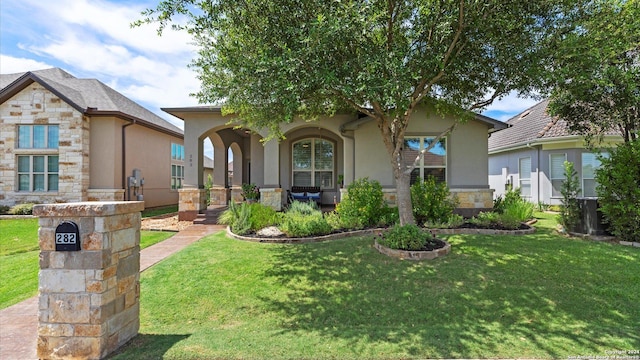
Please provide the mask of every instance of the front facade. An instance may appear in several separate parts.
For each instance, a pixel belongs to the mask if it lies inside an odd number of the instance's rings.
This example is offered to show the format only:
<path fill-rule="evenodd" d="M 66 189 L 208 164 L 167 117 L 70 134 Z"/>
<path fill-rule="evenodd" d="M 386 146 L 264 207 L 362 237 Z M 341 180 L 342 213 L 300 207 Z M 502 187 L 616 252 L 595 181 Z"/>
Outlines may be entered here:
<path fill-rule="evenodd" d="M 144 200 L 146 208 L 178 203 L 178 189 L 183 185 L 185 161 L 183 135 L 181 130 L 96 80 L 78 79 L 59 69 L 48 69 L 20 74 L 2 75 L 0 95 L 0 142 L 2 149 L 0 156 L 0 205 L 12 205 L 20 203 L 57 203 L 87 201 Z"/>
<path fill-rule="evenodd" d="M 583 136 L 570 134 L 566 121 L 550 116 L 547 112 L 548 99 L 517 115 L 506 123 L 512 126 L 489 137 L 489 184 L 495 190 L 495 196 L 502 196 L 508 187 L 520 188 L 522 197 L 536 204 L 560 205 L 562 196 L 560 192 L 564 177 L 564 161 L 572 162 L 577 172 L 581 187 L 581 197 L 596 197 L 595 171 L 600 165 L 599 155 L 607 156 L 606 148 L 622 142 L 622 137 L 613 133 L 604 136 L 604 143 L 599 145 L 602 150 L 593 150 L 588 148 Z"/>
<path fill-rule="evenodd" d="M 388 203 L 395 203 L 395 183 L 388 156 L 378 129 L 373 119 L 344 114 L 340 114 L 314 122 L 299 121 L 281 125 L 285 140 L 261 142 L 268 134 L 260 130 L 248 129 L 235 129 L 229 123 L 234 118 L 221 115 L 220 107 L 196 107 L 163 109 L 169 113 L 185 121 L 185 149 L 188 162 L 185 169 L 185 189 L 181 190 L 180 211 L 182 219 L 192 218 L 202 209 L 203 185 L 199 180 L 203 178 L 202 143 L 208 137 L 214 146 L 214 186 L 211 192 L 212 204 L 225 204 L 230 200 L 239 201 L 241 183 L 254 183 L 261 189 L 261 203 L 280 209 L 286 202 L 286 191 L 296 186 L 321 188 L 322 204 L 334 204 L 340 201 L 341 191 L 339 180 L 346 186 L 356 179 L 365 177 L 381 182 Z M 447 184 L 460 200 L 460 211 L 474 213 L 492 207 L 492 192 L 487 181 L 488 175 L 486 166 L 477 164 L 487 164 L 487 134 L 507 126 L 501 122 L 481 116 L 459 125 L 455 131 L 430 150 L 413 173 L 412 179 L 432 175 Z M 420 108 L 414 115 L 406 134 L 405 151 L 416 153 L 426 146 L 439 134 L 450 126 L 455 119 L 441 117 Z M 233 176 L 230 181 L 225 175 L 228 169 L 228 148 L 233 152 Z"/>

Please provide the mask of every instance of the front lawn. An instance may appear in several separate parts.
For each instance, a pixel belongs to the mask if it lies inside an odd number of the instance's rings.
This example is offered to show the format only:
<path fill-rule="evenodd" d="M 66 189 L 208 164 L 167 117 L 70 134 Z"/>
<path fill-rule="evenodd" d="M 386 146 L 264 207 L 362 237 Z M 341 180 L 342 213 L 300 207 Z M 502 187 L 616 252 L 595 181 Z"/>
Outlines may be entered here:
<path fill-rule="evenodd" d="M 640 350 L 640 249 L 563 237 L 554 234 L 554 215 L 539 214 L 538 233 L 525 236 L 456 235 L 447 238 L 452 245 L 452 252 L 441 260 L 418 262 L 395 260 L 377 253 L 371 237 L 357 237 L 327 242 L 295 245 L 260 244 L 229 239 L 222 233 L 209 236 L 143 273 L 141 277 L 141 334 L 129 343 L 114 359 L 212 359 L 363 359 L 472 358 L 563 358 L 570 356 L 604 356 L 615 350 Z"/>
<path fill-rule="evenodd" d="M 0 220 L 0 309 L 13 305 L 30 297 L 37 295 L 39 263 L 38 224 L 38 218 L 29 218 L 25 219 L 6 219 Z M 141 249 L 152 245 L 173 236 L 174 232 L 141 231 Z"/>

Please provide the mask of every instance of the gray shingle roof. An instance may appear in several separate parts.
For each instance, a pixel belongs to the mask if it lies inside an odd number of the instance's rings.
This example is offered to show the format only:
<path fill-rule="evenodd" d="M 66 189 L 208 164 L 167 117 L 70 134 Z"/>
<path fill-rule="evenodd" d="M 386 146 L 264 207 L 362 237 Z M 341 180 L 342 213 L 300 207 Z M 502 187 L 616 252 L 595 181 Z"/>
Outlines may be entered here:
<path fill-rule="evenodd" d="M 176 126 L 133 101 L 96 79 L 79 79 L 59 68 L 53 68 L 22 73 L 0 75 L 0 98 L 3 102 L 32 81 L 36 81 L 62 97 L 79 111 L 92 114 L 107 113 L 120 113 L 125 116 L 142 121 L 150 125 L 175 133 L 183 135 L 183 131 Z"/>
<path fill-rule="evenodd" d="M 569 131 L 566 121 L 549 115 L 547 111 L 547 107 L 549 102 L 548 99 L 541 102 L 513 117 L 506 122 L 511 127 L 494 133 L 490 137 L 488 143 L 489 151 L 493 151 L 521 144 L 532 143 L 541 139 L 545 139 L 572 135 Z"/>

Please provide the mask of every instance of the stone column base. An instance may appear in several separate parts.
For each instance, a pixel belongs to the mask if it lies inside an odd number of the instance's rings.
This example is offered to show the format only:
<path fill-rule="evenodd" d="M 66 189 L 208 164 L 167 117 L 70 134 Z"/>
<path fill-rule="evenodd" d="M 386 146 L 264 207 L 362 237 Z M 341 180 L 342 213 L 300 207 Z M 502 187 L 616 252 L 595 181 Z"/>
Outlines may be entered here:
<path fill-rule="evenodd" d="M 449 190 L 451 194 L 457 196 L 459 203 L 456 213 L 458 213 L 466 217 L 476 216 L 480 211 L 489 211 L 493 209 L 493 195 L 494 189 L 482 188 L 454 188 Z"/>
<path fill-rule="evenodd" d="M 282 190 L 281 188 L 260 188 L 260 201 L 263 205 L 272 207 L 275 211 L 281 211 L 283 207 Z"/>
<path fill-rule="evenodd" d="M 210 189 L 210 204 L 213 205 L 227 205 L 229 200 L 228 191 L 228 189 L 224 187 L 214 187 Z"/>
<path fill-rule="evenodd" d="M 232 186 L 230 190 L 230 201 L 234 201 L 236 203 L 242 202 L 244 201 L 244 197 L 242 195 L 242 187 L 240 186 Z"/>
<path fill-rule="evenodd" d="M 188 188 L 178 189 L 179 195 L 179 206 L 178 221 L 192 221 L 196 219 L 198 214 L 204 212 L 206 209 L 206 189 Z"/>

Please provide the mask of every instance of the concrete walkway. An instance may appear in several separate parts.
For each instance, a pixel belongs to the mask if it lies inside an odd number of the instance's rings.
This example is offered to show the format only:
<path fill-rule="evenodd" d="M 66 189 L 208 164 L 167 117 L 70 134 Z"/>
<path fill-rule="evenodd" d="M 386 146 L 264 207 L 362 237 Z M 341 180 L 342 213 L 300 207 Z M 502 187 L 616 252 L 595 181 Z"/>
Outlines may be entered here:
<path fill-rule="evenodd" d="M 36 359 L 38 318 L 38 296 L 31 298 L 0 311 L 0 360 L 25 360 Z M 205 214 L 199 215 L 192 225 L 166 240 L 142 250 L 140 254 L 140 268 L 141 272 L 205 236 L 225 229 L 227 227 L 215 223 L 221 208 L 207 210 Z"/>

